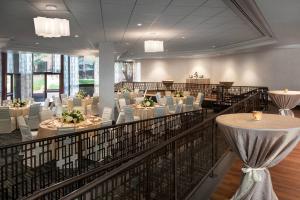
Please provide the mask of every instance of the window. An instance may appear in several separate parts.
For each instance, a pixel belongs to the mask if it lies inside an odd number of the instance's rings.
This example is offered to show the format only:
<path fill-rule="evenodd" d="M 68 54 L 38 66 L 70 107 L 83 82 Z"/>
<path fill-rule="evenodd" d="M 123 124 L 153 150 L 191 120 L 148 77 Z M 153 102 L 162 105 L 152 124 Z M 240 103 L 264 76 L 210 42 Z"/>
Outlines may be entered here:
<path fill-rule="evenodd" d="M 7 99 L 13 99 L 13 90 L 14 92 L 13 87 L 13 74 L 7 74 L 6 89 L 7 95 Z"/>
<path fill-rule="evenodd" d="M 45 72 L 60 73 L 60 55 L 56 54 L 50 54 L 38 53 L 34 53 L 33 56 L 33 72 Z"/>
<path fill-rule="evenodd" d="M 91 96 L 93 95 L 94 91 L 94 74 L 95 62 L 95 58 L 93 57 L 79 57 L 79 89 L 83 90 L 89 94 Z"/>

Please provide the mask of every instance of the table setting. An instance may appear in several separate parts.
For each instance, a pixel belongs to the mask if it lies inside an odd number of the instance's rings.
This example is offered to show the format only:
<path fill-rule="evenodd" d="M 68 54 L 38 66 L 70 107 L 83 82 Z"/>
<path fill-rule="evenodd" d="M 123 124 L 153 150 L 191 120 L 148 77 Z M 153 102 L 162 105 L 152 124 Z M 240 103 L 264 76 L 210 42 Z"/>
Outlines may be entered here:
<path fill-rule="evenodd" d="M 232 198 L 232 200 L 245 199 L 266 199 L 274 200 L 278 199 L 273 189 L 270 173 L 268 169 L 276 165 L 286 157 L 297 145 L 300 139 L 300 119 L 274 114 L 265 114 L 259 111 L 255 111 L 252 113 L 247 113 L 229 114 L 218 116 L 216 120 L 219 130 L 223 133 L 228 144 L 233 151 L 243 162 L 242 172 L 243 172 L 242 178 L 240 186 Z"/>

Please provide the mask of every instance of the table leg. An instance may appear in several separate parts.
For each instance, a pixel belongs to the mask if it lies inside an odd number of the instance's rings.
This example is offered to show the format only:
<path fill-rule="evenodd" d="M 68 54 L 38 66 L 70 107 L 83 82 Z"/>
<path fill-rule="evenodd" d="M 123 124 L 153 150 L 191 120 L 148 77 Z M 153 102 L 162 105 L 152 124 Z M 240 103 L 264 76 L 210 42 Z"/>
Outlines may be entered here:
<path fill-rule="evenodd" d="M 292 110 L 288 109 L 279 109 L 279 113 L 280 115 L 294 117 L 294 114 Z"/>

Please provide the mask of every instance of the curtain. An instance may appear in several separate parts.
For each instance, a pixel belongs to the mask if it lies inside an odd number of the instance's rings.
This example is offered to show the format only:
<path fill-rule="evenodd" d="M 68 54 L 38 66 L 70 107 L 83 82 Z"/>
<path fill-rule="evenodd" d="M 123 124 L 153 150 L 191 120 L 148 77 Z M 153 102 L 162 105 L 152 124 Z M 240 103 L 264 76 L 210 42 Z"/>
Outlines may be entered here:
<path fill-rule="evenodd" d="M 115 83 L 118 83 L 124 81 L 131 82 L 133 81 L 134 71 L 134 63 L 132 62 L 116 62 L 115 65 Z"/>
<path fill-rule="evenodd" d="M 141 80 L 141 63 L 139 62 L 135 63 L 133 65 L 133 81 L 136 82 L 140 82 Z"/>
<path fill-rule="evenodd" d="M 19 57 L 19 69 L 21 76 L 21 98 L 24 99 L 31 98 L 32 96 L 32 53 L 22 52 L 20 52 Z"/>
<path fill-rule="evenodd" d="M 95 59 L 94 74 L 94 94 L 97 96 L 99 96 L 99 66 L 100 68 L 99 63 L 99 57 L 96 57 Z"/>
<path fill-rule="evenodd" d="M 70 59 L 70 96 L 74 96 L 79 90 L 79 58 L 74 56 L 71 56 Z"/>
<path fill-rule="evenodd" d="M 70 95 L 69 92 L 69 66 L 68 68 L 69 64 L 69 56 L 66 56 L 65 54 L 64 59 L 64 94 L 66 94 Z"/>

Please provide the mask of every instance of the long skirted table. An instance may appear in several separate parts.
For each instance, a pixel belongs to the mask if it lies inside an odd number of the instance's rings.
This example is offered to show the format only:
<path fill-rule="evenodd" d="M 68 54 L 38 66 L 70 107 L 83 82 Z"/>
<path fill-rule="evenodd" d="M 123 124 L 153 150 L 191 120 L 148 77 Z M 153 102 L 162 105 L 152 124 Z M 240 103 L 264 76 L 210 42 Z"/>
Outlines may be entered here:
<path fill-rule="evenodd" d="M 271 178 L 268 168 L 275 166 L 287 156 L 297 145 L 300 139 L 300 118 L 293 118 L 280 115 L 268 114 L 263 114 L 261 121 L 256 121 L 252 118 L 252 114 L 246 113 L 241 113 L 237 114 L 231 114 L 219 116 L 216 120 L 220 129 L 224 134 L 226 140 L 230 147 L 240 158 L 243 161 L 244 165 L 242 169 L 243 174 L 240 186 L 231 200 L 276 200 L 278 199 L 273 189 Z"/>

